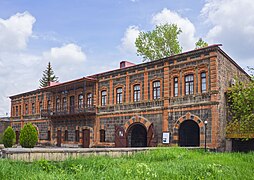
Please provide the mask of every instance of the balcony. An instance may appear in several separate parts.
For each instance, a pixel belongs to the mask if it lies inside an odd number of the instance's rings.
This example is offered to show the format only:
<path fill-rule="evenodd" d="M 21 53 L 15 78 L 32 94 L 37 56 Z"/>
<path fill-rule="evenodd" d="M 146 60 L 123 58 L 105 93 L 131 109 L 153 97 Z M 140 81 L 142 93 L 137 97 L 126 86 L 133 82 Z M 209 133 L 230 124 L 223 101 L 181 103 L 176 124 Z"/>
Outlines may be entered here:
<path fill-rule="evenodd" d="M 81 107 L 71 106 L 71 107 L 64 109 L 56 109 L 56 108 L 48 110 L 49 109 L 45 109 L 41 110 L 41 117 L 47 117 L 52 119 L 53 118 L 61 117 L 72 116 L 78 116 L 95 115 L 96 113 L 95 106 L 85 107 Z"/>

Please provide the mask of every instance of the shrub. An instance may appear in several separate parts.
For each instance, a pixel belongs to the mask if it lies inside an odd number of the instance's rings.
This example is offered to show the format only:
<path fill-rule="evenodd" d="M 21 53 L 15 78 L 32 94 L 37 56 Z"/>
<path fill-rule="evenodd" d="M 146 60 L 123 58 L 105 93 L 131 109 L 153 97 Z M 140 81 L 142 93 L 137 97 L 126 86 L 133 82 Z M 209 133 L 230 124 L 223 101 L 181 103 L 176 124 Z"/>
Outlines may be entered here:
<path fill-rule="evenodd" d="M 8 126 L 6 130 L 4 132 L 3 137 L 2 141 L 3 140 L 4 147 L 7 148 L 12 147 L 15 141 L 16 136 L 14 131 L 12 127 Z"/>
<path fill-rule="evenodd" d="M 37 142 L 38 140 L 38 133 L 35 127 L 35 126 L 32 125 L 34 124 L 28 123 L 27 124 L 26 123 L 22 129 L 21 128 L 20 137 L 20 145 L 25 148 L 33 148 Z"/>

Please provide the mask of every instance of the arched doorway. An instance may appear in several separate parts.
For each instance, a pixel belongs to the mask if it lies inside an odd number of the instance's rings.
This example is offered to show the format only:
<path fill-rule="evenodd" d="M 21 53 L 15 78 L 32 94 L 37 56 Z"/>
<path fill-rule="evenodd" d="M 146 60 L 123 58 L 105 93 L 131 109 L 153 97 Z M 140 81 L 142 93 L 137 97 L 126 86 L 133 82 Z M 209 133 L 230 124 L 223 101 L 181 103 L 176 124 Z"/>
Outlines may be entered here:
<path fill-rule="evenodd" d="M 128 134 L 128 146 L 131 147 L 146 147 L 147 145 L 147 131 L 146 129 L 142 124 L 138 123 L 137 124 L 133 124 L 133 125 L 129 127 Z"/>
<path fill-rule="evenodd" d="M 198 125 L 195 121 L 191 120 L 186 120 L 180 124 L 179 133 L 179 146 L 188 147 L 195 147 L 200 146 L 200 130 Z"/>

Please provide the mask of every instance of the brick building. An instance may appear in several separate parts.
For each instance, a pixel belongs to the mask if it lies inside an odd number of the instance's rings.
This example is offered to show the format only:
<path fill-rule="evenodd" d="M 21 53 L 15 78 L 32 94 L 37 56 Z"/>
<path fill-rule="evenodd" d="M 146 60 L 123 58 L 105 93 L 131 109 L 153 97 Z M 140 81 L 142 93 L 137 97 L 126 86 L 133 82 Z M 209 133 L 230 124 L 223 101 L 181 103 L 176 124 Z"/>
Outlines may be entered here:
<path fill-rule="evenodd" d="M 146 63 L 135 65 L 126 61 L 121 61 L 119 69 L 97 74 L 67 82 L 56 84 L 43 88 L 11 96 L 11 123 L 18 135 L 21 127 L 27 122 L 32 122 L 38 129 L 40 143 L 48 143 L 60 146 L 72 146 L 95 147 L 102 146 L 123 147 L 152 146 L 162 143 L 163 132 L 169 136 L 169 143 L 184 146 L 204 146 L 205 140 L 205 119 L 207 123 L 207 145 L 211 148 L 224 150 L 225 146 L 225 129 L 227 118 L 227 109 L 225 93 L 235 77 L 239 78 L 244 81 L 248 81 L 250 76 L 239 66 L 217 45 L 213 45 Z"/>

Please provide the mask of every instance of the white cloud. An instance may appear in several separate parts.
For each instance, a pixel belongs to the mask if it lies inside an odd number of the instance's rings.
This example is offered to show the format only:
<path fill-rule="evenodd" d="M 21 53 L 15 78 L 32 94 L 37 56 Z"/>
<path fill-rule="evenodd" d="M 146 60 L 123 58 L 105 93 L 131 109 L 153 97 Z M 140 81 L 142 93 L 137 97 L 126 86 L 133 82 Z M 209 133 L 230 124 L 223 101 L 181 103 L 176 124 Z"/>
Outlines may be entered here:
<path fill-rule="evenodd" d="M 140 32 L 139 27 L 135 26 L 129 26 L 126 30 L 124 34 L 124 36 L 121 40 L 121 44 L 120 49 L 125 52 L 128 53 L 134 53 L 132 54 L 136 53 L 136 48 L 135 43 L 136 39 L 138 36 Z"/>
<path fill-rule="evenodd" d="M 206 23 L 211 27 L 207 34 L 207 40 L 211 43 L 222 43 L 229 53 L 238 58 L 236 59 L 241 59 L 246 62 L 241 62 L 241 65 L 245 66 L 247 61 L 254 56 L 254 12 L 254 1 L 252 0 L 207 0 L 201 12 L 202 17 L 204 18 Z"/>
<path fill-rule="evenodd" d="M 170 10 L 166 8 L 165 7 L 162 11 L 156 14 L 152 17 L 152 24 L 157 25 L 169 23 L 169 24 L 172 23 L 177 24 L 178 27 L 181 28 L 182 32 L 179 36 L 179 41 L 182 47 L 183 47 L 183 51 L 194 49 L 195 45 L 195 41 L 196 42 L 198 38 L 195 37 L 195 27 L 191 21 L 187 18 L 182 17 L 177 13 Z"/>
<path fill-rule="evenodd" d="M 30 36 L 32 35 L 32 27 L 36 20 L 35 19 L 29 12 L 25 12 L 23 13 L 18 13 L 5 20 L 0 18 L 0 51 L 15 51 L 25 49 Z"/>

